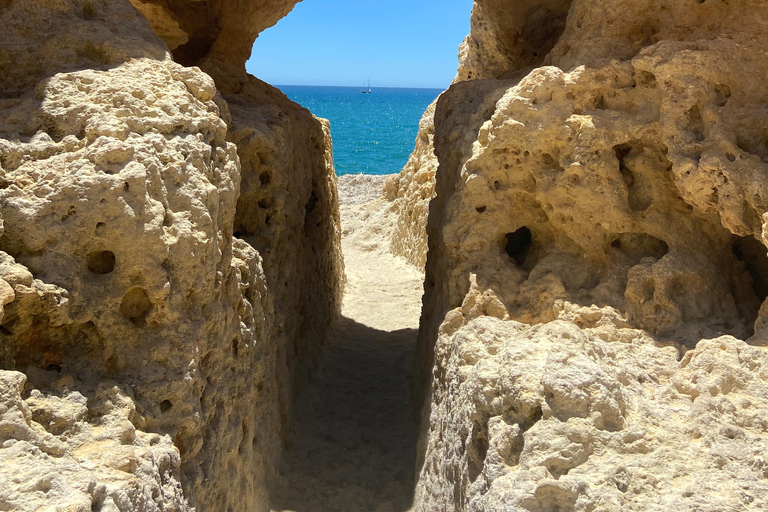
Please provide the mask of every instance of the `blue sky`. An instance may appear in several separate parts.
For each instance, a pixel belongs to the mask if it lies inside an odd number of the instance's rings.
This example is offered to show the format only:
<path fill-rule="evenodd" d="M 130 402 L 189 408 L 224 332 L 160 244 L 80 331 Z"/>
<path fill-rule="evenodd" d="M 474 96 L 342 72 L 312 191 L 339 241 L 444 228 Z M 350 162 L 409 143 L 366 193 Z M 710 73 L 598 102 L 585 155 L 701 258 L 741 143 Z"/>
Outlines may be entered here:
<path fill-rule="evenodd" d="M 375 2 L 364 0 L 305 0 L 297 5 L 292 12 L 275 26 L 262 33 L 256 41 L 251 58 L 247 65 L 248 71 L 266 82 L 277 85 L 339 85 L 362 86 L 369 78 L 373 87 L 414 87 L 447 88 L 456 73 L 458 46 L 468 33 L 472 0 L 382 0 Z"/>

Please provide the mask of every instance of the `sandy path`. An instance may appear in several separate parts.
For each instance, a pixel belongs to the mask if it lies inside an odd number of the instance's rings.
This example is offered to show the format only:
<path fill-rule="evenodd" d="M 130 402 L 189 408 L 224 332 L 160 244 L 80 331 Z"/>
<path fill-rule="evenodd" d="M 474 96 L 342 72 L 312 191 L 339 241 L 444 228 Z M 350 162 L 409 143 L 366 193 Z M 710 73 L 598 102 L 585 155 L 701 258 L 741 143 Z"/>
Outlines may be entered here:
<path fill-rule="evenodd" d="M 343 316 L 333 330 L 313 381 L 307 384 L 296 402 L 281 473 L 281 484 L 272 490 L 273 509 L 300 512 L 402 512 L 409 509 L 412 491 L 416 433 L 413 421 L 409 388 L 422 288 L 422 274 L 383 250 L 383 234 L 363 218 L 367 216 L 365 204 L 342 207 L 342 223 L 345 229 L 343 247 L 348 281 L 343 306 Z"/>

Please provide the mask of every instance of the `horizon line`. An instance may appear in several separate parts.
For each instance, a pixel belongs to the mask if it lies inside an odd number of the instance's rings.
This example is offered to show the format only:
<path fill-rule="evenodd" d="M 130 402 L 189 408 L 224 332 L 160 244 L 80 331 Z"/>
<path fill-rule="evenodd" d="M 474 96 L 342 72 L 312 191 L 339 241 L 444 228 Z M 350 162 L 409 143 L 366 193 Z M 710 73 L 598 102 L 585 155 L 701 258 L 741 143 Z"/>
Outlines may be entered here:
<path fill-rule="evenodd" d="M 366 87 L 355 85 L 321 85 L 299 84 L 278 84 L 276 83 L 271 85 L 278 88 L 282 86 L 295 87 L 317 87 L 340 88 L 352 88 L 357 89 Z M 443 91 L 447 90 L 447 87 L 444 88 L 440 87 L 428 87 L 406 86 L 373 86 L 372 84 L 371 89 L 414 89 L 437 90 Z"/>

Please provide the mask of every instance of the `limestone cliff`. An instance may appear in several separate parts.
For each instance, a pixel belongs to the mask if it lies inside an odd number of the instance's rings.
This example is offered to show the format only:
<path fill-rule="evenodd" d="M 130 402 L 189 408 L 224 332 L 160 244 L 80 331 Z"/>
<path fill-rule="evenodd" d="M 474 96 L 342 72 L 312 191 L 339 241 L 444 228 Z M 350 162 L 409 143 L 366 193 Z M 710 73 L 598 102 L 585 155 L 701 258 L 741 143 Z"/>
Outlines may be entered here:
<path fill-rule="evenodd" d="M 455 83 L 437 102 L 434 143 L 439 166 L 428 222 L 429 250 L 419 353 L 427 385 L 417 510 L 765 510 L 768 478 L 764 453 L 768 448 L 765 318 L 768 275 L 765 128 L 768 10 L 761 2 L 581 1 L 565 2 L 476 1 L 472 32 L 464 46 L 459 78 L 485 78 Z"/>
<path fill-rule="evenodd" d="M 31 511 L 51 502 L 66 510 L 268 510 L 267 486 L 281 452 L 281 439 L 298 378 L 310 367 L 340 300 L 341 263 L 335 181 L 327 126 L 272 88 L 245 74 L 244 63 L 257 32 L 275 22 L 294 5 L 262 2 L 141 2 L 140 12 L 126 0 L 0 1 L 0 208 L 4 227 L 0 240 L 0 295 L 4 304 L 0 332 L 0 368 L 18 371 L 0 373 L 0 459 L 0 508 Z"/>

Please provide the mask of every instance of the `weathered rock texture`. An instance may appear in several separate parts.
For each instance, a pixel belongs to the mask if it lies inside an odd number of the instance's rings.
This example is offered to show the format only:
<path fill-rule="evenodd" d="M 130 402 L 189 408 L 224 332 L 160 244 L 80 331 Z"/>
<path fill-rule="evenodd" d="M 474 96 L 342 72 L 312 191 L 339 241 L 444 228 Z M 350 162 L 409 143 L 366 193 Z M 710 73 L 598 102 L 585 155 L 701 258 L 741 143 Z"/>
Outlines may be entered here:
<path fill-rule="evenodd" d="M 180 455 L 170 436 L 139 431 L 135 426 L 139 421 L 133 400 L 115 382 L 103 381 L 85 394 L 73 389 L 84 385 L 69 376 L 58 378 L 54 372 L 38 372 L 37 379 L 51 388 L 46 392 L 36 389 L 25 389 L 26 376 L 18 372 L 0 371 L 0 438 L 3 447 L 0 452 L 0 505 L 6 510 L 62 510 L 84 512 L 95 510 L 110 511 L 123 510 L 174 511 L 191 510 L 185 500 L 179 480 Z"/>
<path fill-rule="evenodd" d="M 453 83 L 470 80 L 498 78 L 541 63 L 562 32 L 571 0 L 550 0 L 535 3 L 525 2 L 474 2 L 471 17 L 471 32 L 459 47 L 459 67 Z M 426 261 L 427 245 L 426 226 L 430 201 L 435 195 L 435 174 L 438 164 L 434 149 L 434 118 L 437 100 L 425 112 L 421 121 L 414 151 L 398 177 L 393 179 L 384 192 L 397 216 L 397 226 L 392 235 L 391 251 L 419 268 L 423 268 Z"/>
<path fill-rule="evenodd" d="M 250 57 L 253 44 L 259 33 L 273 25 L 290 12 L 300 0 L 215 0 L 211 1 L 185 0 L 129 0 L 150 22 L 156 33 L 164 39 L 173 54 L 174 60 L 184 65 L 198 65 L 202 61 L 207 61 L 210 67 L 219 68 L 217 86 L 227 89 L 227 80 L 237 83 L 245 73 L 245 63 Z"/>
<path fill-rule="evenodd" d="M 0 205 L 4 230 L 0 239 L 0 301 L 5 305 L 0 326 L 0 368 L 25 372 L 29 385 L 21 391 L 22 374 L 4 373 L 0 457 L 11 466 L 2 476 L 0 509 L 31 510 L 66 499 L 77 510 L 268 510 L 267 484 L 276 466 L 297 378 L 311 366 L 329 322 L 339 308 L 341 267 L 338 216 L 328 128 L 274 89 L 246 75 L 243 65 L 256 33 L 286 13 L 294 3 L 279 6 L 256 2 L 206 2 L 144 3 L 141 10 L 173 49 L 232 46 L 232 52 L 183 52 L 185 64 L 205 64 L 216 81 L 197 68 L 176 64 L 148 21 L 127 1 L 71 0 L 5 0 L 0 3 Z M 36 489 L 28 482 L 55 473 L 56 478 Z M 91 480 L 82 480 L 77 464 L 89 470 Z M 211 9 L 210 18 L 200 17 L 198 9 Z M 169 9 L 180 29 L 167 22 Z"/>
<path fill-rule="evenodd" d="M 391 178 L 385 187 L 383 196 L 390 204 L 396 220 L 391 236 L 390 249 L 393 254 L 404 257 L 411 264 L 423 270 L 426 261 L 427 249 L 426 227 L 430 200 L 434 197 L 435 183 L 435 175 L 438 164 L 434 151 L 434 116 L 437 100 L 429 106 L 421 120 L 414 150 L 402 171 Z"/>
<path fill-rule="evenodd" d="M 426 292 L 420 337 L 420 358 L 429 377 L 417 510 L 764 510 L 768 488 L 765 456 L 768 439 L 768 355 L 764 346 L 768 273 L 766 231 L 768 154 L 765 150 L 768 7 L 760 2 L 626 1 L 520 2 L 476 1 L 472 33 L 465 44 L 459 78 L 486 78 L 455 83 L 439 100 L 435 115 L 435 146 L 439 164 L 435 198 L 430 207 Z"/>

